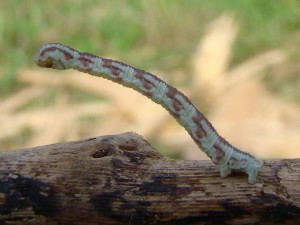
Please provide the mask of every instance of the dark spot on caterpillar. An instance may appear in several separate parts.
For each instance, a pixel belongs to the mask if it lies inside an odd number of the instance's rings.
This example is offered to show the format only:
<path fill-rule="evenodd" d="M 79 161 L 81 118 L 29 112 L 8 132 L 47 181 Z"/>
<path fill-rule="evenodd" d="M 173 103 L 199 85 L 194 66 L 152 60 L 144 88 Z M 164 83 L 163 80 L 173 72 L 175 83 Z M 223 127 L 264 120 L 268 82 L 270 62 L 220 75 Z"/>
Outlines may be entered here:
<path fill-rule="evenodd" d="M 103 62 L 102 67 L 107 68 L 110 70 L 113 75 L 118 76 L 119 76 L 121 72 L 124 72 L 119 68 L 117 67 L 112 64 L 115 61 L 108 59 L 102 59 Z"/>
<path fill-rule="evenodd" d="M 196 111 L 194 116 L 192 118 L 193 122 L 198 125 L 201 125 L 201 121 L 205 119 L 204 118 L 203 114 L 198 111 Z"/>
<path fill-rule="evenodd" d="M 224 158 L 225 154 L 225 153 L 221 147 L 217 144 L 214 144 L 213 147 L 214 147 L 216 151 L 216 155 L 214 159 L 213 157 L 212 159 L 215 164 L 219 164 L 220 161 Z"/>
<path fill-rule="evenodd" d="M 111 71 L 113 75 L 118 76 L 119 76 L 122 71 L 118 68 L 114 67 L 111 67 Z"/>
<path fill-rule="evenodd" d="M 173 98 L 172 101 L 173 104 L 172 105 L 176 112 L 177 111 L 178 112 L 182 110 L 183 108 L 183 107 L 180 101 L 175 98 Z"/>
<path fill-rule="evenodd" d="M 196 130 L 196 133 L 197 137 L 201 139 L 202 138 L 206 135 L 205 131 L 201 128 L 199 126 Z"/>
<path fill-rule="evenodd" d="M 166 96 L 172 99 L 174 98 L 176 93 L 178 92 L 177 89 L 170 86 L 169 85 L 166 93 Z"/>
<path fill-rule="evenodd" d="M 147 90 L 148 90 L 152 89 L 155 85 L 150 81 L 144 78 L 146 77 L 143 75 L 147 74 L 149 76 L 154 77 L 153 75 L 145 72 L 146 71 L 141 71 L 136 69 L 135 71 L 135 75 L 134 75 L 137 79 L 141 80 L 143 87 Z"/>
<path fill-rule="evenodd" d="M 101 60 L 103 61 L 102 67 L 109 68 L 110 69 L 112 62 L 111 60 L 107 59 L 105 59 Z"/>
<path fill-rule="evenodd" d="M 85 66 L 83 67 L 88 67 L 91 63 L 92 65 L 92 61 L 89 57 L 88 59 L 89 56 L 83 53 L 81 53 L 79 58 L 77 59 Z"/>
<path fill-rule="evenodd" d="M 135 75 L 134 76 L 139 79 L 142 79 L 143 77 L 143 71 L 141 71 L 137 69 L 135 69 Z"/>
<path fill-rule="evenodd" d="M 143 78 L 142 84 L 143 82 L 143 87 L 149 90 L 150 88 L 151 90 L 154 86 L 154 84 L 149 81 L 148 81 L 144 79 Z"/>

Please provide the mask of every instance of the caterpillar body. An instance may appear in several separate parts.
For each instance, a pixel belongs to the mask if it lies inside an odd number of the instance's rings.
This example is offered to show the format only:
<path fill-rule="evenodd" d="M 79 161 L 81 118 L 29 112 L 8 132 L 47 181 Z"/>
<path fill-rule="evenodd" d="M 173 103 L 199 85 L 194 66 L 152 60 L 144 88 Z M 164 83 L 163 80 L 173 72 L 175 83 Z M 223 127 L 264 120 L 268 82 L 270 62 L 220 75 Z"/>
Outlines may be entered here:
<path fill-rule="evenodd" d="M 36 55 L 36 64 L 42 67 L 57 69 L 62 70 L 69 69 L 73 69 L 93 75 L 105 78 L 134 89 L 164 107 L 185 129 L 196 143 L 211 159 L 213 163 L 219 165 L 221 177 L 224 177 L 231 173 L 232 169 L 244 171 L 248 174 L 248 182 L 252 184 L 255 183 L 257 175 L 263 164 L 251 155 L 245 152 L 240 150 L 232 145 L 219 135 L 207 118 L 199 111 L 185 95 L 156 76 L 150 73 L 118 61 L 97 56 L 87 53 L 83 53 L 65 45 L 56 43 L 51 43 L 41 46 Z"/>

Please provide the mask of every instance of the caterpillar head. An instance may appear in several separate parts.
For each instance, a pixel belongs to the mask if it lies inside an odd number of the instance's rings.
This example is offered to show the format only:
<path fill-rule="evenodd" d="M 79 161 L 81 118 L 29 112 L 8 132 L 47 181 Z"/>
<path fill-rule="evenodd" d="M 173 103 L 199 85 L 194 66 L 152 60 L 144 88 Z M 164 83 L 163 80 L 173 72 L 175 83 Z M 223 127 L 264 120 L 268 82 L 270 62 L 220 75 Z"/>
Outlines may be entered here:
<path fill-rule="evenodd" d="M 69 60 L 74 58 L 73 57 L 72 53 L 68 47 L 65 47 L 61 45 L 53 43 L 49 44 L 47 44 L 43 46 L 37 51 L 36 55 L 35 60 L 38 66 L 43 67 L 56 69 L 61 70 L 67 69 L 68 67 L 68 63 L 65 63 Z"/>

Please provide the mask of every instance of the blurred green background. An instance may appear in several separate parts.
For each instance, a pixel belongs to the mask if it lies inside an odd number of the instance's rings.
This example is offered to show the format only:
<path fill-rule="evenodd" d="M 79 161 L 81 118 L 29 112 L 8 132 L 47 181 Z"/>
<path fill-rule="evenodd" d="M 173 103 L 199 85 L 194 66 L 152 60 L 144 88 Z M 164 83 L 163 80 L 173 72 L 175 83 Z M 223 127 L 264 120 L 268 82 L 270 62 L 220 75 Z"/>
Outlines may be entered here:
<path fill-rule="evenodd" d="M 238 38 L 235 43 L 232 64 L 238 63 L 253 55 L 266 50 L 279 47 L 289 49 L 299 49 L 300 37 L 300 2 L 296 0 L 279 1 L 257 0 L 216 1 L 204 0 L 188 0 L 184 1 L 162 0 L 158 1 L 146 0 L 91 0 L 87 1 L 81 0 L 55 0 L 49 1 L 17 0 L 0 1 L 0 48 L 1 78 L 0 95 L 7 95 L 19 87 L 14 78 L 17 70 L 22 67 L 35 67 L 33 59 L 36 49 L 42 44 L 48 42 L 61 42 L 73 46 L 80 50 L 100 55 L 111 55 L 142 68 L 147 69 L 153 66 L 164 69 L 188 66 L 186 59 L 197 43 L 207 24 L 223 12 L 228 12 L 234 15 L 240 26 Z M 294 53 L 299 57 L 298 50 Z"/>
<path fill-rule="evenodd" d="M 14 93 L 25 85 L 21 83 L 16 79 L 18 71 L 25 68 L 36 68 L 34 61 L 34 55 L 39 46 L 48 42 L 60 42 L 72 46 L 81 51 L 88 52 L 98 55 L 114 57 L 127 63 L 146 70 L 154 69 L 166 71 L 178 68 L 189 71 L 191 53 L 193 52 L 205 30 L 207 24 L 223 13 L 227 13 L 233 16 L 239 24 L 238 36 L 234 44 L 230 66 L 234 66 L 257 54 L 276 48 L 285 49 L 290 55 L 289 65 L 284 65 L 283 72 L 288 75 L 284 80 L 271 76 L 274 71 L 269 71 L 270 76 L 266 76 L 265 82 L 270 90 L 281 97 L 298 104 L 300 100 L 299 75 L 300 68 L 299 64 L 300 54 L 300 1 L 294 0 L 281 1 L 277 0 L 231 0 L 227 1 L 193 0 L 178 1 L 170 0 L 160 0 L 156 1 L 148 0 L 59 0 L 45 1 L 23 0 L 2 0 L 0 4 L 0 100 Z"/>

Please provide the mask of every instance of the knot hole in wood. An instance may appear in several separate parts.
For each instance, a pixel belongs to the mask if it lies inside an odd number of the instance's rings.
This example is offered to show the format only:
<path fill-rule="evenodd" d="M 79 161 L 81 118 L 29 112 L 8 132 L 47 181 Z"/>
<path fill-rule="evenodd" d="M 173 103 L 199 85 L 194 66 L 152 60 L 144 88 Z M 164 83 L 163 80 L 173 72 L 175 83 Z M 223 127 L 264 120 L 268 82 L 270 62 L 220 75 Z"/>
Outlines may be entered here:
<path fill-rule="evenodd" d="M 91 157 L 96 158 L 102 158 L 106 156 L 115 155 L 117 152 L 117 150 L 115 146 L 111 144 L 106 144 L 99 146 L 99 149 L 93 152 L 91 156 Z"/>

